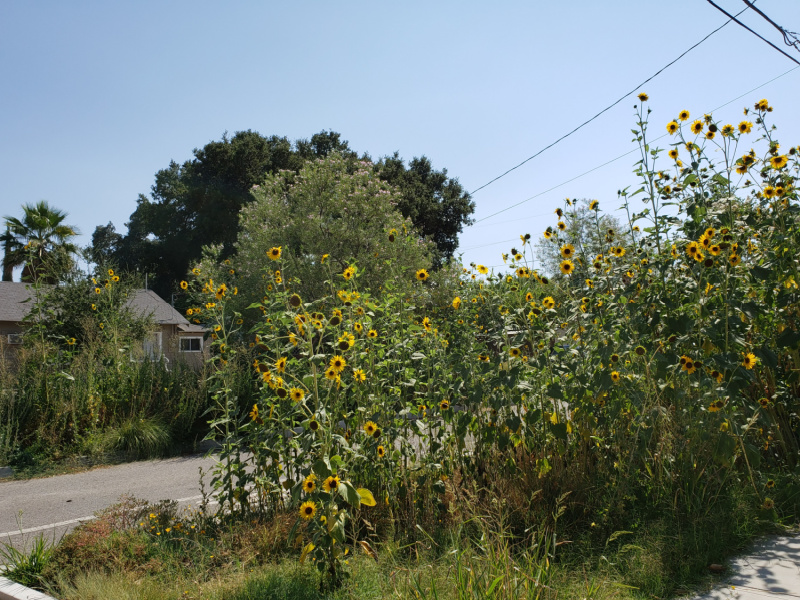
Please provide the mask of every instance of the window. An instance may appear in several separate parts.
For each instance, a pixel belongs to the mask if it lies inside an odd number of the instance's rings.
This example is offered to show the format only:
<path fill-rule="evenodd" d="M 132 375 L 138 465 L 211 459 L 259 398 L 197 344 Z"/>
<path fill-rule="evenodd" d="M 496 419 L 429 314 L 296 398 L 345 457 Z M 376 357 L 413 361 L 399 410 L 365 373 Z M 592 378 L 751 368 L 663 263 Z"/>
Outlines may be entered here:
<path fill-rule="evenodd" d="M 203 337 L 180 337 L 180 352 L 202 352 L 202 345 Z"/>
<path fill-rule="evenodd" d="M 144 354 L 151 360 L 159 360 L 162 353 L 162 333 L 159 331 L 150 334 L 143 342 L 143 346 Z"/>
<path fill-rule="evenodd" d="M 7 334 L 7 343 L 11 345 L 15 345 L 22 344 L 22 334 L 17 333 Z"/>

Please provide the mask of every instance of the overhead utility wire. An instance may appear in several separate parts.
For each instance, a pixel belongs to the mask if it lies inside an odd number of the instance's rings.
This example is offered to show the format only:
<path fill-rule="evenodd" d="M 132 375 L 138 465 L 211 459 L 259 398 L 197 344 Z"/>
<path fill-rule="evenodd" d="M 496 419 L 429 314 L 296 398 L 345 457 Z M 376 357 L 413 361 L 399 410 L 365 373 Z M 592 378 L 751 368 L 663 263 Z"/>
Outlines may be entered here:
<path fill-rule="evenodd" d="M 519 202 L 475 221 L 475 223 L 481 222 L 519 206 L 582 177 L 639 150 L 633 149 L 589 170 Z M 723 108 L 736 101 L 800 68 L 800 67 L 794 67 L 781 74 L 724 103 L 710 111 L 712 113 Z M 660 140 L 669 134 L 664 134 L 652 140 L 651 143 Z"/>
<path fill-rule="evenodd" d="M 793 47 L 799 51 L 800 51 L 800 39 L 797 38 L 797 33 L 789 31 L 779 25 L 752 3 L 748 0 L 743 0 L 744 3 L 754 10 L 778 30 L 783 35 L 784 41 L 787 46 Z M 791 38 L 795 41 L 790 41 Z"/>
<path fill-rule="evenodd" d="M 500 175 L 470 192 L 471 195 L 499 180 L 562 141 L 588 124 L 615 106 L 649 82 L 669 67 L 676 63 L 684 56 L 697 47 L 728 24 L 733 17 L 731 18 L 681 54 L 650 77 L 622 96 L 612 104 L 605 108 L 589 119 L 578 126 L 568 133 L 564 135 L 515 166 L 509 169 Z M 748 7 L 736 14 L 737 17 L 750 8 Z"/>
<path fill-rule="evenodd" d="M 749 27 L 738 20 L 737 18 L 741 12 L 734 16 L 731 15 L 712 0 L 706 0 L 709 3 L 736 23 L 755 35 L 779 52 L 800 66 L 800 61 L 799 61 L 777 46 L 759 34 Z M 745 9 L 749 8 L 750 4 Z"/>

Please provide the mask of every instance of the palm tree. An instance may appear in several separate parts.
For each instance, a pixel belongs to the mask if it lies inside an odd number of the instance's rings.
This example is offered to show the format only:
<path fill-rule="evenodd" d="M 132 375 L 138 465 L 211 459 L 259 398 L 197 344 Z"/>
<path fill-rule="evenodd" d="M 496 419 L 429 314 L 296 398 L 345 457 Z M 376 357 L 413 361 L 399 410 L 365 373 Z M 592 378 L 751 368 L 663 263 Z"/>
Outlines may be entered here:
<path fill-rule="evenodd" d="M 26 204 L 22 206 L 24 214 L 22 219 L 4 216 L 6 231 L 0 238 L 3 243 L 4 254 L 2 262 L 3 272 L 2 281 L 11 281 L 14 267 L 23 266 L 22 281 L 29 281 L 39 276 L 45 283 L 55 283 L 60 275 L 69 269 L 73 262 L 72 255 L 77 251 L 77 247 L 69 241 L 79 233 L 74 227 L 63 224 L 68 214 L 51 206 L 45 200 L 34 204 Z"/>

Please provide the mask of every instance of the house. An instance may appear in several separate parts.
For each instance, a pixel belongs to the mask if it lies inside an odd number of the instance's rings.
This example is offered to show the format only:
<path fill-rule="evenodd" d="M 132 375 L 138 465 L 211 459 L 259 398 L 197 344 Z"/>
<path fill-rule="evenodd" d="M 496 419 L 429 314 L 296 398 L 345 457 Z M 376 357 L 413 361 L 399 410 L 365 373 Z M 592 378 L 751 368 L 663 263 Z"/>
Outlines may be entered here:
<path fill-rule="evenodd" d="M 155 323 L 155 329 L 144 342 L 144 353 L 152 358 L 162 358 L 171 363 L 181 361 L 195 367 L 200 367 L 207 356 L 204 338 L 205 328 L 191 323 L 152 290 L 136 289 L 126 304 L 136 315 L 152 319 Z M 24 326 L 23 320 L 30 310 L 32 291 L 29 284 L 21 282 L 5 282 L 0 282 L 0 345 L 3 349 L 5 359 L 10 358 L 21 343 Z"/>

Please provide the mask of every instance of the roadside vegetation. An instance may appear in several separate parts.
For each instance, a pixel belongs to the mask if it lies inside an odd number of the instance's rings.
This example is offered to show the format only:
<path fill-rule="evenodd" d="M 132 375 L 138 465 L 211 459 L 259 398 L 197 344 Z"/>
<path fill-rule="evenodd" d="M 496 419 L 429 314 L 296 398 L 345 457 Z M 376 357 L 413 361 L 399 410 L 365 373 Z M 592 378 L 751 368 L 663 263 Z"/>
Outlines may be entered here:
<path fill-rule="evenodd" d="M 187 314 L 210 328 L 213 351 L 205 382 L 213 404 L 210 436 L 220 443 L 220 462 L 208 482 L 218 504 L 180 515 L 172 505 L 149 506 L 130 500 L 65 537 L 41 572 L 41 586 L 65 598 L 121 597 L 176 598 L 665 598 L 688 590 L 757 534 L 794 525 L 800 512 L 800 352 L 798 150 L 779 145 L 767 100 L 759 101 L 738 124 L 719 123 L 711 114 L 693 119 L 687 110 L 666 124 L 668 148 L 653 147 L 646 94 L 636 106 L 637 184 L 619 191 L 627 222 L 607 221 L 599 202 L 563 201 L 542 237 L 558 253 L 557 272 L 536 271 L 531 234 L 502 256 L 508 267 L 496 272 L 482 265 L 429 267 L 418 235 L 387 209 L 368 232 L 380 247 L 315 244 L 344 219 L 349 200 L 374 208 L 393 191 L 371 181 L 368 168 L 345 169 L 335 154 L 288 173 L 270 175 L 242 219 L 243 265 L 209 252 L 185 283 L 194 300 Z M 247 219 L 266 214 L 282 201 L 306 198 L 305 185 L 315 185 L 315 200 L 330 200 L 314 227 L 285 229 L 295 236 L 284 241 L 270 229 L 261 238 L 247 234 Z M 592 236 L 569 234 L 593 226 Z"/>
<path fill-rule="evenodd" d="M 0 353 L 0 464 L 11 464 L 17 477 L 68 471 L 92 464 L 163 456 L 189 446 L 206 435 L 204 413 L 210 404 L 204 374 L 180 362 L 169 365 L 144 353 L 142 342 L 154 326 L 145 318 L 134 314 L 125 304 L 135 285 L 107 268 L 92 276 L 73 272 L 56 287 L 46 284 L 47 279 L 36 277 L 30 283 L 32 294 L 22 345 Z"/>

